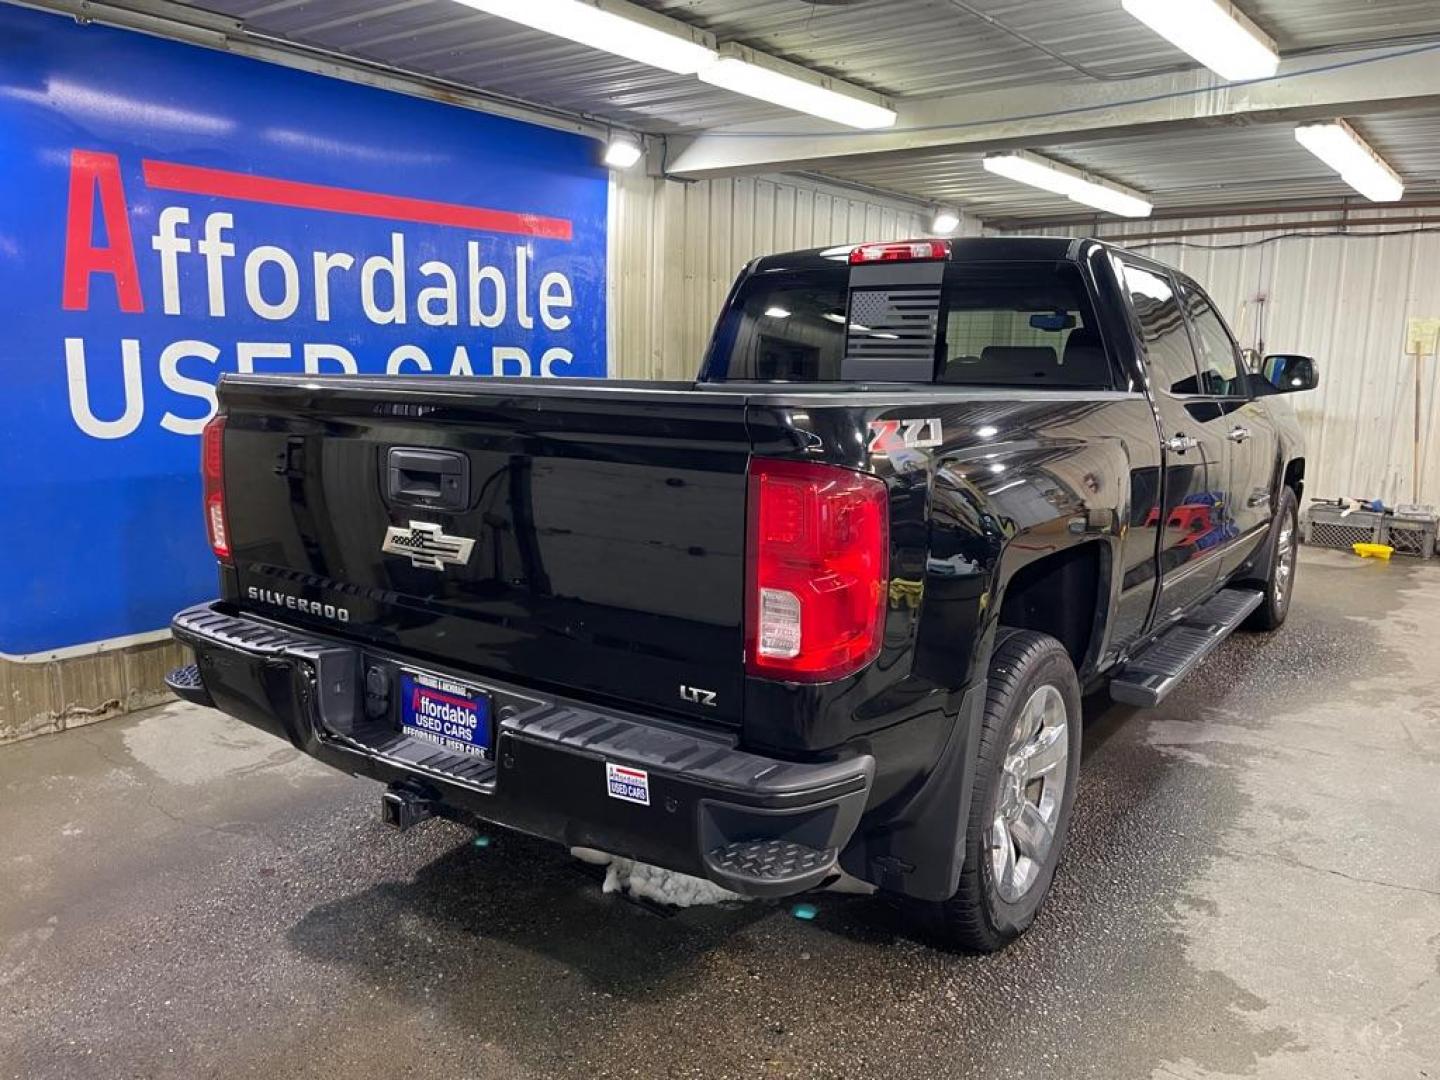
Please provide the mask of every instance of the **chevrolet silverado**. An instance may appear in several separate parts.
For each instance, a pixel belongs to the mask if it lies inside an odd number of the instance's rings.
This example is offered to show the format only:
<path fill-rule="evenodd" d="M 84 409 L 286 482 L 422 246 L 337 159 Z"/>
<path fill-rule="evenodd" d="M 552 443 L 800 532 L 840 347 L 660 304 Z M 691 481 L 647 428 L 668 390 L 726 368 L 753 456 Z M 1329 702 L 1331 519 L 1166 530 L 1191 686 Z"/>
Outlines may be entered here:
<path fill-rule="evenodd" d="M 724 306 L 697 380 L 681 382 L 425 377 L 225 376 L 203 441 L 204 511 L 219 569 L 219 598 L 178 613 L 172 628 L 197 661 L 168 679 L 175 692 L 275 734 L 325 763 L 384 782 L 384 819 L 401 828 L 434 815 L 507 827 L 701 876 L 744 895 L 782 896 L 820 887 L 846 872 L 898 896 L 942 943 L 979 951 L 998 949 L 1029 926 L 1049 889 L 1067 834 L 1081 756 L 1081 694 L 1102 688 L 1136 706 L 1157 704 L 1234 628 L 1276 629 L 1291 601 L 1305 460 L 1297 424 L 1279 396 L 1316 385 L 1315 363 L 1300 355 L 1247 358 L 1199 284 L 1161 263 L 1094 239 L 983 238 L 852 245 L 763 257 L 745 267 Z"/>

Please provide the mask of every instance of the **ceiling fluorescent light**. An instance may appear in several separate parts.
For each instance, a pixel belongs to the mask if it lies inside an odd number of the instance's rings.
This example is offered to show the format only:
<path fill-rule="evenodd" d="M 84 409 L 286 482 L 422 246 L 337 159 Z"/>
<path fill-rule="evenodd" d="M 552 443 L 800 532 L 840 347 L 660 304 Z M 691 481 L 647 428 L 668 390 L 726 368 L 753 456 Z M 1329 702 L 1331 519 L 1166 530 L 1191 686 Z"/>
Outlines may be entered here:
<path fill-rule="evenodd" d="M 1371 201 L 1386 202 L 1399 200 L 1405 191 L 1403 182 L 1393 169 L 1343 119 L 1295 127 L 1295 138 L 1303 146 L 1341 176 L 1346 183 Z"/>
<path fill-rule="evenodd" d="M 1079 177 L 1078 171 L 1051 162 L 1027 151 L 1010 152 L 986 155 L 981 162 L 985 170 L 1012 180 L 1061 195 L 1068 196 L 1077 189 Z"/>
<path fill-rule="evenodd" d="M 948 235 L 954 232 L 959 226 L 961 222 L 960 212 L 952 207 L 942 206 L 935 209 L 930 226 L 931 232 L 940 235 Z"/>
<path fill-rule="evenodd" d="M 719 60 L 697 72 L 701 80 L 728 90 L 859 129 L 889 128 L 896 123 L 896 113 L 881 96 L 733 43 L 720 46 Z"/>
<path fill-rule="evenodd" d="M 1069 195 L 1070 199 L 1118 216 L 1143 219 L 1151 214 L 1153 207 L 1151 203 L 1139 195 L 1109 182 L 1086 179 L 1081 181 L 1076 190 Z"/>
<path fill-rule="evenodd" d="M 697 28 L 621 0 L 459 0 L 468 7 L 644 64 L 682 75 L 694 74 L 717 59 L 713 36 Z"/>
<path fill-rule="evenodd" d="M 1233 81 L 1263 78 L 1274 75 L 1278 69 L 1279 57 L 1274 41 L 1228 0 L 1122 0 L 1123 8 L 1155 32 L 1223 78 Z"/>
<path fill-rule="evenodd" d="M 1140 192 L 1027 151 L 1011 151 L 986 155 L 981 162 L 985 170 L 1031 186 L 1062 195 L 1076 202 L 1120 216 L 1138 218 L 1149 216 L 1153 208 L 1152 203 Z"/>

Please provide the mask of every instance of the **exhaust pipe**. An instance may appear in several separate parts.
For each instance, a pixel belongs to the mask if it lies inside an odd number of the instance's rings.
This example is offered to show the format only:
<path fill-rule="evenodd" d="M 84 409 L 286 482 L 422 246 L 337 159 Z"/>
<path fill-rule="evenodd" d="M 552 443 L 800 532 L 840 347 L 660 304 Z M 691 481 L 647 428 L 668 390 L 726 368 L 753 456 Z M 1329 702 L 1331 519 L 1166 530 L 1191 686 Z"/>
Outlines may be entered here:
<path fill-rule="evenodd" d="M 399 831 L 405 831 L 433 815 L 433 803 L 428 793 L 418 785 L 410 782 L 397 782 L 390 785 L 382 796 L 381 807 L 381 819 L 383 823 Z"/>

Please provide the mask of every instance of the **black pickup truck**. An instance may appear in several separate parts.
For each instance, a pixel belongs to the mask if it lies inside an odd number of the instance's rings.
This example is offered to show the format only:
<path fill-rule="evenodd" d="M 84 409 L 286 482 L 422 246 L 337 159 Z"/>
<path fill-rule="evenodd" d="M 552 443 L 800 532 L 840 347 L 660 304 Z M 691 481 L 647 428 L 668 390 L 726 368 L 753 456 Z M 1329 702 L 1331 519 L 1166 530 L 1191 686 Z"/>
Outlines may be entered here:
<path fill-rule="evenodd" d="M 946 943 L 995 950 L 1028 927 L 1050 886 L 1070 818 L 1081 746 L 1081 695 L 1106 685 L 1121 702 L 1154 705 L 1237 625 L 1272 630 L 1285 619 L 1295 573 L 1296 513 L 1306 467 L 1296 422 L 1276 395 L 1316 385 L 1309 357 L 1270 356 L 1254 371 L 1199 284 L 1161 264 L 1095 240 L 987 238 L 857 245 L 769 256 L 747 265 L 726 302 L 697 381 L 685 383 L 417 377 L 225 377 L 203 444 L 204 509 L 220 571 L 220 599 L 178 613 L 172 628 L 197 661 L 169 678 L 174 691 L 273 733 L 333 767 L 384 781 L 383 816 L 401 828 L 431 815 L 492 823 L 698 875 L 743 894 L 778 897 L 825 885 L 844 871 L 900 897 Z"/>

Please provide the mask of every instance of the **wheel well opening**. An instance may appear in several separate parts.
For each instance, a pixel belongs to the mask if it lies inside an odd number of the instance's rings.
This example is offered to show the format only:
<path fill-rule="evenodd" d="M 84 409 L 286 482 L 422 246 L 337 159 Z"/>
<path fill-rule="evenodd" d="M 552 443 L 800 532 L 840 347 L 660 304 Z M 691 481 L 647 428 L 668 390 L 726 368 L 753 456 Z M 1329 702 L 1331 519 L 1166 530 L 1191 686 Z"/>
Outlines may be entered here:
<path fill-rule="evenodd" d="M 1302 504 L 1305 467 L 1305 458 L 1296 458 L 1286 464 L 1283 483 L 1295 492 L 1297 504 Z"/>
<path fill-rule="evenodd" d="M 1090 541 L 1044 557 L 1020 569 L 1006 586 L 1000 610 L 1000 624 L 1007 626 L 1050 634 L 1064 645 L 1078 672 L 1088 657 L 1099 610 L 1098 593 L 1101 576 L 1102 545 Z"/>

